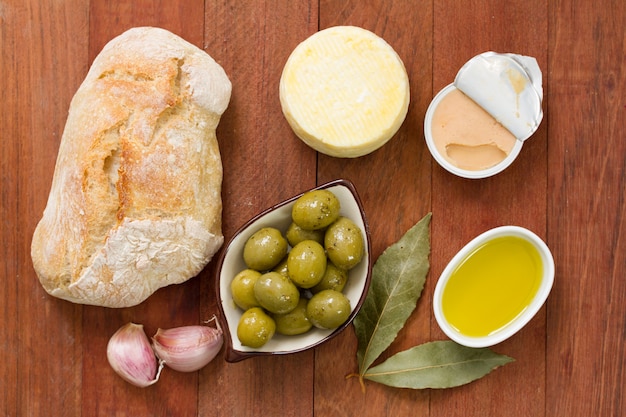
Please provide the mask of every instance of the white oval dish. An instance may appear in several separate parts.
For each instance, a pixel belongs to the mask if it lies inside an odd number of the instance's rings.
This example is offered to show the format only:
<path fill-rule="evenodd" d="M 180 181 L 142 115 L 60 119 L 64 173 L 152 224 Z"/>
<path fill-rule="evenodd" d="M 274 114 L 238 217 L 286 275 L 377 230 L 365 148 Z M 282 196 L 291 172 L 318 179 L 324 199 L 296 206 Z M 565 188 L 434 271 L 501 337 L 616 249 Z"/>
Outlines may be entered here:
<path fill-rule="evenodd" d="M 502 226 L 487 231 L 473 239 L 456 254 L 443 271 L 438 281 L 434 292 L 433 305 L 434 314 L 438 324 L 442 330 L 449 338 L 462 345 L 475 348 L 492 346 L 509 338 L 525 326 L 536 314 L 544 304 L 553 286 L 555 269 L 553 257 L 547 245 L 534 233 L 524 228 L 516 226 Z M 541 257 L 543 270 L 541 283 L 534 297 L 528 307 L 520 313 L 517 317 L 502 328 L 484 337 L 471 337 L 463 334 L 449 324 L 443 313 L 442 304 L 443 293 L 453 271 L 476 249 L 490 240 L 505 236 L 513 236 L 525 239 L 535 247 Z"/>
<path fill-rule="evenodd" d="M 219 305 L 225 336 L 227 362 L 236 362 L 253 356 L 296 353 L 314 347 L 332 338 L 345 329 L 352 321 L 358 312 L 367 294 L 370 284 L 372 264 L 370 253 L 371 249 L 369 228 L 360 199 L 353 184 L 346 180 L 340 179 L 322 185 L 313 189 L 328 189 L 336 195 L 340 202 L 340 214 L 350 219 L 362 230 L 365 241 L 365 253 L 362 261 L 348 272 L 348 281 L 343 292 L 350 301 L 352 311 L 347 321 L 335 330 L 326 330 L 313 328 L 303 335 L 289 336 L 277 334 L 261 348 L 252 348 L 243 346 L 238 339 L 236 330 L 243 311 L 236 306 L 232 298 L 230 283 L 236 274 L 246 268 L 242 255 L 244 244 L 253 233 L 263 227 L 276 227 L 284 233 L 292 221 L 291 212 L 294 203 L 303 193 L 299 194 L 272 207 L 258 214 L 241 227 L 235 234 L 222 253 L 219 260 L 217 274 Z"/>

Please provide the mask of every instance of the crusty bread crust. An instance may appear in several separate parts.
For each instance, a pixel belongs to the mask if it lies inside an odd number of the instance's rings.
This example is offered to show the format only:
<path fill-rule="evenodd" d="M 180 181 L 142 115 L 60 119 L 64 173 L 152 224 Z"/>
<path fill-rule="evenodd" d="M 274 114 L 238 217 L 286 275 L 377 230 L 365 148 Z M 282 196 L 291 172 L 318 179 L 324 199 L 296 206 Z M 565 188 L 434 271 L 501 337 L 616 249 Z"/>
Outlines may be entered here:
<path fill-rule="evenodd" d="M 221 197 L 222 165 L 215 130 L 230 100 L 231 84 L 223 69 L 208 54 L 172 33 L 158 28 L 142 27 L 131 29 L 110 41 L 96 58 L 85 79 L 72 100 L 58 155 L 48 203 L 33 236 L 31 254 L 35 270 L 43 286 L 51 295 L 74 302 L 111 307 L 128 307 L 140 303 L 161 287 L 183 282 L 199 273 L 222 245 L 221 219 L 222 207 Z"/>

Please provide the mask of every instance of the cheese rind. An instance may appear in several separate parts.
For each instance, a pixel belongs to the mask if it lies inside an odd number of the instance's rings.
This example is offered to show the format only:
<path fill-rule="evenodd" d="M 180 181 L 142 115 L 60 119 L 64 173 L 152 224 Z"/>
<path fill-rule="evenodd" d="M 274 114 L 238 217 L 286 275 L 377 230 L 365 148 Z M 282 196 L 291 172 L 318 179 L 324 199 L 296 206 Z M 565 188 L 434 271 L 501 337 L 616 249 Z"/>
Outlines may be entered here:
<path fill-rule="evenodd" d="M 337 26 L 316 33 L 297 46 L 288 59 L 283 70 L 280 82 L 280 102 L 286 119 L 297 136 L 315 150 L 334 157 L 359 157 L 372 152 L 387 143 L 399 129 L 406 116 L 410 99 L 409 80 L 402 60 L 387 42 L 370 31 L 352 26 Z"/>

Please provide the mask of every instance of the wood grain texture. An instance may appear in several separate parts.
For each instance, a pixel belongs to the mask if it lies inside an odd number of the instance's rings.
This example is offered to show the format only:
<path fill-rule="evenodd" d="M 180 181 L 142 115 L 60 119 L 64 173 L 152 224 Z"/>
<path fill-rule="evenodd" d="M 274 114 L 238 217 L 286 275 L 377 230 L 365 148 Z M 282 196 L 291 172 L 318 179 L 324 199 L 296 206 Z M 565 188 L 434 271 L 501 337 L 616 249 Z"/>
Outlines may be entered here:
<path fill-rule="evenodd" d="M 432 276 L 437 277 L 454 254 L 475 236 L 493 227 L 504 225 L 515 225 L 525 227 L 546 238 L 546 204 L 547 148 L 546 123 L 541 128 L 527 142 L 513 165 L 499 175 L 479 181 L 463 179 L 451 175 L 438 166 L 433 167 L 433 227 Z M 543 71 L 547 69 L 547 20 L 544 1 L 483 2 L 463 1 L 435 2 L 433 62 L 433 94 L 451 82 L 462 65 L 473 56 L 485 51 L 505 52 L 510 51 L 535 57 Z M 519 415 L 544 416 L 546 363 L 545 356 L 545 311 L 541 311 L 517 336 L 493 348 L 496 352 L 516 358 L 515 362 L 472 384 L 448 391 L 434 391 L 431 396 L 431 416 L 461 416 L 506 415 L 513 409 Z M 433 323 L 433 339 L 444 336 Z M 524 381 L 524 384 L 512 384 L 511 381 Z M 474 398 L 470 404 L 467 400 L 468 395 Z M 502 397 L 507 401 L 496 401 Z"/>
<path fill-rule="evenodd" d="M 87 45 L 86 27 L 87 17 L 86 9 L 76 2 L 43 3 L 11 1 L 0 3 L 0 35 L 2 55 L 0 62 L 2 109 L 0 120 L 0 141 L 2 145 L 2 255 L 3 273 L 0 294 L 3 324 L 0 331 L 1 344 L 0 411 L 3 415 L 45 415 L 51 410 L 69 410 L 68 415 L 76 414 L 79 409 L 82 365 L 82 328 L 80 307 L 54 301 L 47 297 L 34 274 L 30 257 L 30 240 L 46 201 L 59 143 L 69 102 L 86 67 Z M 70 43 L 66 42 L 66 37 L 76 40 Z"/>
<path fill-rule="evenodd" d="M 432 7 L 430 3 L 372 1 L 368 2 L 352 1 L 348 2 L 320 2 L 320 29 L 340 25 L 360 26 L 373 32 L 387 41 L 399 55 L 406 67 L 410 82 L 411 101 L 407 118 L 399 131 L 385 146 L 366 156 L 350 160 L 343 160 L 320 155 L 318 167 L 318 181 L 323 182 L 333 178 L 344 177 L 354 182 L 361 196 L 369 221 L 372 238 L 372 254 L 376 259 L 383 250 L 396 241 L 413 225 L 430 211 L 430 156 L 425 147 L 420 129 L 426 108 L 431 97 Z M 390 415 L 426 414 L 428 410 L 428 392 L 393 390 L 379 384 L 366 383 L 366 396 L 362 392 L 357 378 L 344 380 L 345 376 L 357 371 L 356 351 L 357 347 L 354 333 L 352 329 L 316 351 L 316 414 L 328 416 L 377 415 Z M 429 317 L 430 305 L 425 290 L 423 299 L 412 318 L 383 357 L 428 340 L 430 329 Z M 347 397 L 359 400 L 346 402 Z"/>
<path fill-rule="evenodd" d="M 205 34 L 206 50 L 222 64 L 233 82 L 233 93 L 230 105 L 218 127 L 218 135 L 225 173 L 222 196 L 224 204 L 224 234 L 228 240 L 243 223 L 258 212 L 304 190 L 315 186 L 316 158 L 315 152 L 293 137 L 288 125 L 282 116 L 278 94 L 279 80 L 283 66 L 290 52 L 300 41 L 317 30 L 317 8 L 307 2 L 287 2 L 275 0 L 268 1 L 232 3 L 228 1 L 207 3 L 205 13 L 206 21 Z M 213 364 L 201 373 L 199 410 L 202 415 L 232 416 L 267 415 L 299 416 L 313 414 L 313 351 L 283 357 L 263 357 L 232 364 Z M 214 284 L 215 275 L 213 271 L 204 278 L 207 315 L 217 312 Z"/>
<path fill-rule="evenodd" d="M 83 324 L 85 335 L 84 347 L 87 352 L 102 352 L 94 355 L 86 355 L 84 361 L 82 415 L 110 415 L 118 413 L 125 415 L 170 415 L 191 416 L 196 414 L 198 397 L 198 377 L 196 373 L 189 375 L 169 370 L 163 371 L 160 382 L 151 389 L 143 389 L 130 386 L 118 377 L 110 368 L 106 359 L 106 347 L 109 337 L 119 328 L 129 322 L 143 324 L 147 335 L 151 337 L 159 327 L 167 328 L 191 324 L 200 324 L 199 307 L 200 281 L 196 278 L 183 284 L 158 291 L 145 302 L 135 308 L 119 309 L 104 309 L 90 306 L 83 309 Z M 204 8 L 203 1 L 194 0 L 182 2 L 164 2 L 150 1 L 128 2 L 103 1 L 90 3 L 89 16 L 89 65 L 107 42 L 131 27 L 142 26 L 158 26 L 169 30 L 201 48 L 203 44 Z M 106 394 L 102 396 L 102 391 L 92 387 L 106 387 Z"/>
<path fill-rule="evenodd" d="M 623 2 L 605 1 L 574 8 L 574 2 L 560 1 L 550 4 L 550 86 L 548 99 L 551 104 L 549 163 L 553 170 L 549 178 L 548 233 L 557 261 L 557 282 L 548 303 L 547 376 L 547 415 L 591 415 L 618 416 L 626 414 L 624 379 L 626 372 L 626 288 L 624 284 L 626 265 L 624 255 L 626 248 L 626 122 L 626 6 Z"/>
<path fill-rule="evenodd" d="M 0 416 L 162 416 L 377 416 L 381 415 L 615 417 L 625 415 L 626 333 L 626 203 L 626 5 L 622 1 L 472 0 L 438 1 L 380 0 L 238 1 L 78 0 L 0 0 L 0 158 L 2 165 L 0 211 L 2 218 L 0 308 Z M 149 337 L 159 328 L 201 323 L 217 312 L 214 262 L 186 284 L 161 289 L 140 306 L 124 309 L 108 309 L 73 304 L 47 296 L 36 278 L 30 258 L 31 236 L 45 206 L 69 103 L 92 62 L 106 42 L 132 26 L 162 26 L 204 49 L 222 65 L 233 83 L 233 96 L 217 132 L 224 167 L 223 232 L 228 240 L 249 217 L 283 199 L 321 183 L 341 177 L 353 180 L 363 201 L 373 237 L 372 252 L 376 257 L 428 212 L 433 212 L 431 270 L 416 310 L 385 356 L 430 340 L 445 339 L 431 314 L 434 285 L 445 264 L 467 241 L 487 229 L 508 223 L 530 228 L 547 241 L 557 264 L 555 287 L 544 309 L 518 334 L 493 349 L 517 359 L 480 380 L 451 390 L 399 390 L 369 382 L 364 395 L 357 380 L 344 378 L 356 370 L 356 340 L 352 328 L 315 350 L 283 357 L 257 358 L 229 365 L 221 355 L 201 371 L 186 375 L 166 369 L 157 385 L 146 389 L 133 388 L 113 373 L 106 360 L 106 343 L 115 330 L 129 321 L 143 323 Z M 346 160 L 319 155 L 296 138 L 281 114 L 277 85 L 284 63 L 295 46 L 317 30 L 336 25 L 359 25 L 383 37 L 402 57 L 411 81 L 411 103 L 405 124 L 387 145 L 367 156 Z M 423 117 L 432 98 L 471 56 L 489 50 L 521 53 L 536 57 L 544 73 L 544 121 L 513 165 L 501 174 L 487 180 L 464 180 L 447 173 L 433 161 L 423 141 Z"/>

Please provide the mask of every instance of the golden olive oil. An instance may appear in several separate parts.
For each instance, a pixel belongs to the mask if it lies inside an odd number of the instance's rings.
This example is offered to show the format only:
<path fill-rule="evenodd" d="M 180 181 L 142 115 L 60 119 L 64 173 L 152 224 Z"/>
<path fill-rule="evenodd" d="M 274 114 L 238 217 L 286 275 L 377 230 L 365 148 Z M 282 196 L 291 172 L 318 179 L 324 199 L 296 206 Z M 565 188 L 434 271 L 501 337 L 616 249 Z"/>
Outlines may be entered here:
<path fill-rule="evenodd" d="M 492 334 L 505 326 L 516 318 L 529 306 L 541 283 L 543 270 L 541 256 L 532 243 L 523 238 L 512 236 L 506 236 L 490 240 L 475 249 L 454 269 L 442 294 L 442 308 L 445 318 L 458 332 L 471 337 L 482 337 Z"/>

